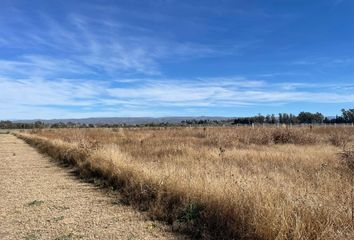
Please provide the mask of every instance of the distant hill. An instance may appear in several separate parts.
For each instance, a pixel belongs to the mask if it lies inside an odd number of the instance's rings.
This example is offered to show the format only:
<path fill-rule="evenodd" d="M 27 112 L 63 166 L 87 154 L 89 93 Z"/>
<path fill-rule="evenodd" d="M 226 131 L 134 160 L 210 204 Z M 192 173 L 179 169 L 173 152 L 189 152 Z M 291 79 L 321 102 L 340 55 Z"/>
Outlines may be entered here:
<path fill-rule="evenodd" d="M 229 119 L 233 117 L 216 117 L 201 116 L 197 117 L 161 117 L 157 118 L 147 117 L 121 117 L 99 118 L 93 118 L 71 119 L 56 119 L 44 120 L 40 119 L 26 120 L 16 120 L 12 122 L 17 123 L 33 123 L 37 121 L 43 122 L 47 124 L 63 123 L 67 123 L 72 122 L 70 123 L 91 124 L 122 124 L 133 125 L 137 124 L 160 123 L 169 123 L 173 124 L 180 123 L 185 120 L 219 120 L 217 121 Z"/>

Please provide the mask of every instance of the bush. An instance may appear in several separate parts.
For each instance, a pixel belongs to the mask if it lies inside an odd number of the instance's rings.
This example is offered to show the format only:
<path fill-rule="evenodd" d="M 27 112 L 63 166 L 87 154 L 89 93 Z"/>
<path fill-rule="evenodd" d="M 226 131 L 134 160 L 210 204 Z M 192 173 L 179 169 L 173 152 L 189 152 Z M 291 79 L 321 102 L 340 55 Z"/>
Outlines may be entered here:
<path fill-rule="evenodd" d="M 334 132 L 329 136 L 329 140 L 332 145 L 339 147 L 345 148 L 348 143 L 350 140 L 350 135 L 346 134 L 342 132 Z"/>
<path fill-rule="evenodd" d="M 260 128 L 252 130 L 248 133 L 246 137 L 239 140 L 246 144 L 266 145 L 273 144 L 299 144 L 303 145 L 308 144 L 314 144 L 319 141 L 314 134 L 306 132 L 306 130 L 300 129 L 278 128 L 269 129 L 265 128 Z"/>
<path fill-rule="evenodd" d="M 275 129 L 272 133 L 272 137 L 273 143 L 278 144 L 303 144 L 301 145 L 310 144 L 314 144 L 318 141 L 317 140 L 316 136 L 301 129 Z"/>
<path fill-rule="evenodd" d="M 343 149 L 342 153 L 341 154 L 341 158 L 348 167 L 352 170 L 354 170 L 354 149 Z"/>

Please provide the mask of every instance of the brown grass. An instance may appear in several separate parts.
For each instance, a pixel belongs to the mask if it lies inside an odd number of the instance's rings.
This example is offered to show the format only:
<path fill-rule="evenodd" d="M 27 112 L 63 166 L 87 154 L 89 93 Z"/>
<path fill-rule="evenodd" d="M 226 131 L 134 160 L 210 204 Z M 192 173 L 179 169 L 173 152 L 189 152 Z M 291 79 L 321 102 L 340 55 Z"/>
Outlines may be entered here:
<path fill-rule="evenodd" d="M 103 177 L 112 185 L 120 189 L 126 200 L 142 210 L 148 210 L 152 217 L 171 223 L 177 230 L 190 232 L 195 237 L 222 239 L 354 239 L 352 215 L 352 183 L 353 173 L 341 159 L 339 143 L 341 134 L 345 131 L 346 144 L 352 144 L 354 128 L 317 127 L 313 128 L 287 128 L 212 127 L 208 128 L 146 128 L 112 129 L 80 129 L 42 130 L 18 135 L 54 158 L 78 165 L 82 174 Z M 338 135 L 333 141 L 334 134 Z"/>

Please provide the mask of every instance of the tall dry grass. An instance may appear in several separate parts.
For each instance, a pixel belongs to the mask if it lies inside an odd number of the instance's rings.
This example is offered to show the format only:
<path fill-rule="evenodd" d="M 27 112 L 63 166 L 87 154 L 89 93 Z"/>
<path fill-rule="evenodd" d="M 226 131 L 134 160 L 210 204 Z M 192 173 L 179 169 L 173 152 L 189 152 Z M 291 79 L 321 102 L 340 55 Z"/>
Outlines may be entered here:
<path fill-rule="evenodd" d="M 80 168 L 83 174 L 102 177 L 120 190 L 127 201 L 143 210 L 147 210 L 154 218 L 169 221 L 177 230 L 190 232 L 195 237 L 222 239 L 354 239 L 352 212 L 352 186 L 353 173 L 341 156 L 343 141 L 347 147 L 353 144 L 354 128 L 317 127 L 312 129 L 308 128 L 281 128 L 217 127 L 215 128 L 157 128 L 79 129 L 43 130 L 28 133 L 19 133 L 20 137 L 57 159 L 75 164 Z"/>

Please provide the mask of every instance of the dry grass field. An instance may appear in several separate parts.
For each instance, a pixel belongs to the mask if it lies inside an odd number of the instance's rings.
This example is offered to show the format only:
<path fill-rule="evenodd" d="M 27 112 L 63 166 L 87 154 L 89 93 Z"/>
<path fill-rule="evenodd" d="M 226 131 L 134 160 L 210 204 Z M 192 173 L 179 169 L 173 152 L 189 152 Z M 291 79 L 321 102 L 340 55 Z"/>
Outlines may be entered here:
<path fill-rule="evenodd" d="M 48 129 L 17 133 L 19 137 L 56 159 L 77 165 L 83 176 L 92 176 L 105 179 L 107 183 L 119 189 L 129 203 L 149 212 L 153 218 L 170 222 L 176 230 L 191 232 L 194 237 L 223 239 L 354 239 L 353 200 L 353 163 L 354 127 L 298 127 L 294 128 L 258 127 L 224 127 L 188 128 L 184 127 L 158 128 L 81 129 L 64 129 L 58 130 Z"/>

